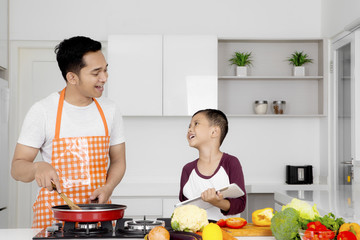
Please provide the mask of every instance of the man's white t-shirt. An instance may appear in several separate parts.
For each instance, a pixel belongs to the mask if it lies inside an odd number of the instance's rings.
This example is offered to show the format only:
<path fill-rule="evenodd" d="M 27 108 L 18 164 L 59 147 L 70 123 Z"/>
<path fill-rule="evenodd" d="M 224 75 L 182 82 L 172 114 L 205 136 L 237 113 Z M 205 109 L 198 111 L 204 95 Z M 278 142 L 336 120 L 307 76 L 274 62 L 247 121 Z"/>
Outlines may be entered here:
<path fill-rule="evenodd" d="M 52 149 L 52 141 L 54 137 L 57 111 L 60 94 L 56 92 L 34 104 L 28 112 L 24 120 L 18 143 L 35 148 L 39 148 L 44 161 L 51 163 Z M 105 128 L 99 112 L 94 102 L 87 106 L 83 107 L 74 106 L 64 101 L 60 129 L 60 138 L 68 137 L 105 136 Z M 104 113 L 108 127 L 110 138 L 110 146 L 116 145 L 125 142 L 122 116 L 117 108 L 115 103 L 108 99 L 99 97 L 98 101 Z"/>

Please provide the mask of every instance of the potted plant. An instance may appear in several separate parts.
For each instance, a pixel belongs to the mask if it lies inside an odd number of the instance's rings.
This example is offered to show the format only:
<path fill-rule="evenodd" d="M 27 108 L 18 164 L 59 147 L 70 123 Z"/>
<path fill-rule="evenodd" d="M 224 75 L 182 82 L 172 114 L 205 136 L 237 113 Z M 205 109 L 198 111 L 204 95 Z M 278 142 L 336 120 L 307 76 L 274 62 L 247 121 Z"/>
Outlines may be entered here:
<path fill-rule="evenodd" d="M 286 60 L 290 61 L 288 62 L 294 66 L 294 76 L 305 76 L 305 67 L 301 65 L 303 65 L 306 63 L 312 63 L 313 61 L 313 59 L 308 58 L 308 55 L 302 51 L 301 52 L 295 51 L 291 56 L 291 57 Z"/>
<path fill-rule="evenodd" d="M 235 53 L 231 59 L 228 60 L 231 62 L 231 65 L 236 65 L 236 75 L 239 76 L 247 76 L 247 66 L 251 66 L 252 64 L 251 52 L 235 52 Z"/>

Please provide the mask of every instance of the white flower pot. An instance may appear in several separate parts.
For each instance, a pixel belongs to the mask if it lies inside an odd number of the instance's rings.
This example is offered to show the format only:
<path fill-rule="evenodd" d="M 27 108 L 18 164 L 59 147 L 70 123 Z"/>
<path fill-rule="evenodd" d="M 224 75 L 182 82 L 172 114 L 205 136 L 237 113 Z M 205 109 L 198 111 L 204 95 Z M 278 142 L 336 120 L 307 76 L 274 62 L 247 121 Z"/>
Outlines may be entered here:
<path fill-rule="evenodd" d="M 297 67 L 294 67 L 293 72 L 294 76 L 305 76 L 305 67 L 301 66 Z"/>
<path fill-rule="evenodd" d="M 245 66 L 237 66 L 236 69 L 236 75 L 239 76 L 243 77 L 247 76 L 247 67 Z"/>

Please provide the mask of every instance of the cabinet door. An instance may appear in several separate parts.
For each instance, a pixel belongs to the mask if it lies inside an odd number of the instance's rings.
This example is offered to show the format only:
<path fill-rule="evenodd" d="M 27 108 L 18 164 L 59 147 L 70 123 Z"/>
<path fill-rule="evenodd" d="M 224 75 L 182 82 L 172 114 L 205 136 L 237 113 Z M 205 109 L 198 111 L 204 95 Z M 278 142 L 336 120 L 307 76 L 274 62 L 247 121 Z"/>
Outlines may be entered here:
<path fill-rule="evenodd" d="M 194 35 L 165 35 L 163 45 L 164 65 L 163 100 L 163 115 L 170 116 L 179 116 L 191 115 L 199 109 L 210 108 L 217 108 L 217 37 L 204 35 L 200 36 Z"/>
<path fill-rule="evenodd" d="M 14 51 L 14 55 L 18 58 L 18 64 L 17 69 L 12 69 L 17 75 L 10 78 L 13 87 L 13 97 L 11 99 L 16 106 L 10 110 L 10 118 L 15 120 L 10 122 L 9 143 L 16 143 L 10 139 L 18 134 L 15 129 L 21 129 L 21 126 L 27 112 L 34 103 L 47 96 L 53 92 L 58 91 L 65 87 L 65 81 L 62 76 L 57 64 L 54 52 L 54 48 L 57 43 L 46 43 L 48 42 L 34 43 L 30 42 L 23 45 L 19 45 Z M 16 227 L 26 228 L 31 227 L 32 217 L 32 203 L 35 202 L 39 189 L 35 180 L 29 186 L 29 183 L 17 182 L 13 186 L 16 192 L 16 196 L 14 201 L 9 202 L 9 209 L 14 209 L 14 215 L 10 217 L 16 220 L 9 220 L 16 223 Z M 34 161 L 41 161 L 41 157 L 39 153 Z"/>
<path fill-rule="evenodd" d="M 108 97 L 117 102 L 123 115 L 126 116 L 162 116 L 162 35 L 117 35 L 115 36 L 109 36 L 108 43 L 108 57 L 109 69 L 108 92 Z"/>

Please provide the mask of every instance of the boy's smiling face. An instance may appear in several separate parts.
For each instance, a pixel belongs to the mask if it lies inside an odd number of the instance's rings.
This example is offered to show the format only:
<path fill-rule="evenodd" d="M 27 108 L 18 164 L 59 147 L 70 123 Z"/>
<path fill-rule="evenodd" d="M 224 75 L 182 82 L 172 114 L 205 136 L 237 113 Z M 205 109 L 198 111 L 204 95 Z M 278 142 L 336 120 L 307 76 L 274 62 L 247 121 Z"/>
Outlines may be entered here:
<path fill-rule="evenodd" d="M 190 123 L 187 135 L 187 139 L 189 143 L 189 146 L 196 148 L 198 148 L 202 144 L 208 142 L 211 137 L 212 132 L 213 128 L 210 124 L 210 123 L 205 114 L 206 113 L 199 113 L 194 116 L 193 117 Z"/>

